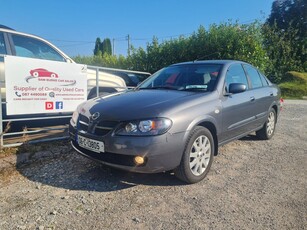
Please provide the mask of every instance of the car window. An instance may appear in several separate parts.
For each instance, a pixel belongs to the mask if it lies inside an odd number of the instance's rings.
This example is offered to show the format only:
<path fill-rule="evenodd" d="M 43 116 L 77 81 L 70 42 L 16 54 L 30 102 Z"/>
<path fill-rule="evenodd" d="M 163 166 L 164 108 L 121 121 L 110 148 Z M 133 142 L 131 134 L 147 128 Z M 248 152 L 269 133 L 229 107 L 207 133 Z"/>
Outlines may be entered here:
<path fill-rule="evenodd" d="M 14 42 L 14 47 L 16 52 L 16 56 L 33 58 L 49 60 L 58 61 L 62 61 L 62 62 L 66 61 L 64 57 L 60 55 L 60 54 L 47 44 L 43 42 L 36 39 L 19 35 L 12 34 L 13 44 Z"/>
<path fill-rule="evenodd" d="M 264 75 L 260 72 L 258 71 L 259 74 L 262 82 L 263 86 L 268 86 L 269 85 L 268 81 Z"/>
<path fill-rule="evenodd" d="M 225 88 L 226 92 L 228 92 L 229 86 L 229 84 L 234 83 L 241 83 L 245 84 L 248 89 L 248 82 L 245 73 L 241 64 L 232 64 L 227 71 L 226 77 L 225 80 Z"/>
<path fill-rule="evenodd" d="M 4 40 L 4 34 L 0 32 L 0 54 L 7 54 L 7 53 Z"/>
<path fill-rule="evenodd" d="M 262 83 L 262 82 L 257 70 L 251 66 L 247 65 L 244 65 L 244 69 L 245 69 L 250 79 L 252 88 L 258 88 L 263 86 Z"/>

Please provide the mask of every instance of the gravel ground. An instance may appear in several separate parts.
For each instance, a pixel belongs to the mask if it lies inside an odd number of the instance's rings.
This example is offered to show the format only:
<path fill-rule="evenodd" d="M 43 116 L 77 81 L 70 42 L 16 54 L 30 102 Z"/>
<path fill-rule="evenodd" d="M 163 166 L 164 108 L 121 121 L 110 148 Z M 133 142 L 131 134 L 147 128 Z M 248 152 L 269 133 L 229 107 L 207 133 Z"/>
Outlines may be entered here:
<path fill-rule="evenodd" d="M 224 146 L 220 150 L 220 154 L 215 158 L 210 172 L 205 180 L 197 184 L 185 185 L 174 177 L 171 173 L 151 174 L 135 174 L 111 169 L 91 161 L 73 152 L 68 145 L 60 146 L 55 146 L 49 150 L 58 153 L 48 158 L 2 172 L 0 176 L 0 229 L 279 229 L 307 229 L 307 101 L 286 101 L 273 139 L 269 141 L 259 141 L 252 135 Z"/>

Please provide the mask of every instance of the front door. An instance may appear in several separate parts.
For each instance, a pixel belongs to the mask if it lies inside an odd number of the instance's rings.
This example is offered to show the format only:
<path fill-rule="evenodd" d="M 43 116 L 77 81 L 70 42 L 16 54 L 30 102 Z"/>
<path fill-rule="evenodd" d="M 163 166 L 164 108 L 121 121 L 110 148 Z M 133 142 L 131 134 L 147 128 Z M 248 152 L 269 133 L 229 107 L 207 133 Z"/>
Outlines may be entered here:
<path fill-rule="evenodd" d="M 222 134 L 219 138 L 221 142 L 227 141 L 251 130 L 252 124 L 255 120 L 255 111 L 254 113 L 255 99 L 253 93 L 249 88 L 249 85 L 245 73 L 241 64 L 234 64 L 229 67 L 225 79 L 225 95 L 222 100 Z M 247 90 L 244 92 L 236 94 L 227 95 L 230 83 L 242 83 L 247 86 Z"/>

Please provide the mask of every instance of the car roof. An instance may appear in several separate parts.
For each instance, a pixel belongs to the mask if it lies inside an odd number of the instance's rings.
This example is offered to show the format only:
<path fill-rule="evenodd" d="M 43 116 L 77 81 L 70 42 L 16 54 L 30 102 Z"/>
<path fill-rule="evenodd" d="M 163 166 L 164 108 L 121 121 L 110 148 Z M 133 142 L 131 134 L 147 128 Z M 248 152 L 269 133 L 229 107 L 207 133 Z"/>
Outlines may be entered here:
<path fill-rule="evenodd" d="M 11 30 L 15 31 L 15 30 L 11 28 L 4 25 L 0 24 L 0 29 L 4 29 Z"/>
<path fill-rule="evenodd" d="M 50 46 L 52 47 L 65 58 L 70 60 L 70 61 L 74 62 L 73 59 L 72 59 L 61 50 L 53 44 L 50 42 L 41 37 L 31 34 L 17 31 L 6 26 L 0 24 L 0 31 L 3 32 L 14 34 L 20 35 L 24 36 L 29 37 L 40 40 L 46 43 Z"/>

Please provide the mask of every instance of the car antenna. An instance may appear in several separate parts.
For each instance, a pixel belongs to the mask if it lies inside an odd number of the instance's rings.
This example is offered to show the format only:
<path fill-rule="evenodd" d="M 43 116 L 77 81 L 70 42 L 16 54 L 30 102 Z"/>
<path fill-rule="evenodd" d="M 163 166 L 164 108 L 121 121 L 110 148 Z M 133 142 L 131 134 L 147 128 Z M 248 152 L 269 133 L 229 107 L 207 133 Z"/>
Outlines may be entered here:
<path fill-rule="evenodd" d="M 194 60 L 193 59 L 193 63 L 200 60 L 204 59 L 220 52 L 216 51 L 216 52 L 203 56 L 200 57 Z"/>

